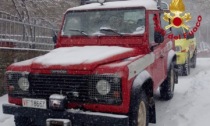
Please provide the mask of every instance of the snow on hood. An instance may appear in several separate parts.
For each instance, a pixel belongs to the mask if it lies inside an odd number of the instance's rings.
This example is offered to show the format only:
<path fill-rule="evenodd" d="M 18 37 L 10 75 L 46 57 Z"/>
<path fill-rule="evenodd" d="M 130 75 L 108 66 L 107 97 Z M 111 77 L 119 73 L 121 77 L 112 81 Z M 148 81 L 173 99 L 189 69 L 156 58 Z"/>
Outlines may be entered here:
<path fill-rule="evenodd" d="M 53 50 L 50 52 L 44 55 L 31 60 L 26 61 L 28 62 L 17 63 L 18 64 L 16 65 L 21 64 L 23 65 L 25 63 L 30 64 L 29 62 L 31 62 L 32 66 L 33 69 L 48 68 L 52 67 L 54 69 L 59 69 L 63 67 L 70 69 L 91 69 L 97 67 L 98 65 L 118 60 L 122 59 L 127 58 L 136 54 L 136 49 L 132 48 L 119 47 L 115 46 L 85 46 L 83 47 L 64 47 Z"/>
<path fill-rule="evenodd" d="M 39 58 L 37 57 L 35 58 L 34 58 L 23 61 L 15 63 L 12 65 L 19 66 L 26 66 L 31 65 L 33 61 L 37 58 Z"/>
<path fill-rule="evenodd" d="M 86 46 L 84 47 L 70 47 L 60 48 L 56 49 L 45 55 L 41 57 L 34 60 L 34 63 L 42 64 L 47 65 L 72 65 L 86 63 L 91 63 L 108 58 L 111 56 L 112 56 L 127 52 L 132 51 L 132 48 L 117 47 L 99 46 Z"/>

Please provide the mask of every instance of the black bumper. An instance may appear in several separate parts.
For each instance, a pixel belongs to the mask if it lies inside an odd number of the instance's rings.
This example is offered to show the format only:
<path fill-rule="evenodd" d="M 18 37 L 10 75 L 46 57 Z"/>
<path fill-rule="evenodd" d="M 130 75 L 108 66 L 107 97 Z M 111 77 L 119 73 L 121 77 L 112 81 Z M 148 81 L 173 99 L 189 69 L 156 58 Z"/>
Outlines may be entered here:
<path fill-rule="evenodd" d="M 110 114 L 104 113 L 90 112 L 86 112 L 79 110 L 73 110 L 58 111 L 47 109 L 40 109 L 28 108 L 14 105 L 4 104 L 3 107 L 3 113 L 8 114 L 19 115 L 32 118 L 33 119 L 34 119 L 35 124 L 41 126 L 45 126 L 46 124 L 46 120 L 49 118 L 63 119 L 67 119 L 71 120 L 72 124 L 72 126 L 128 126 L 129 124 L 129 120 L 128 116 L 124 115 Z"/>

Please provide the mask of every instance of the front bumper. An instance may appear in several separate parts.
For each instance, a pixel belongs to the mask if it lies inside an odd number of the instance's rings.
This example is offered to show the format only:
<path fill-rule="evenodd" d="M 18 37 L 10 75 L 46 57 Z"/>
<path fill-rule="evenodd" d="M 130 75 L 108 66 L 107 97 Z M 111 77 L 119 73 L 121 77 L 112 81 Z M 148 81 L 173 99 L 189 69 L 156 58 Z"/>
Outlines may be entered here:
<path fill-rule="evenodd" d="M 46 124 L 46 120 L 50 118 L 61 119 L 67 119 L 71 120 L 73 126 L 117 126 L 128 126 L 129 124 L 129 120 L 128 116 L 124 115 L 110 114 L 106 113 L 90 112 L 86 112 L 81 110 L 77 110 L 71 109 L 63 111 L 57 111 L 49 109 L 42 109 L 28 108 L 15 105 L 5 104 L 3 106 L 3 113 L 8 114 L 19 115 L 32 118 L 33 119 L 34 119 L 35 124 L 41 126 L 45 126 Z"/>

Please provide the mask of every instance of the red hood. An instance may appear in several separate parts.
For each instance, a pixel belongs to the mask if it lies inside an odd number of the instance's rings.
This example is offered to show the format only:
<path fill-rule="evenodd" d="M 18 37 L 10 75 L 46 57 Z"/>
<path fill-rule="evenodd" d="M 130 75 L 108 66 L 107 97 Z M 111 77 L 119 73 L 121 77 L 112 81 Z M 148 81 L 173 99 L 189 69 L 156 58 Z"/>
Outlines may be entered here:
<path fill-rule="evenodd" d="M 104 64 L 109 63 L 123 59 L 135 56 L 139 54 L 138 49 L 132 48 L 121 47 L 113 46 L 86 46 L 82 47 L 68 47 L 60 48 L 53 50 L 46 54 L 32 59 L 12 64 L 8 69 L 8 70 L 17 71 L 29 71 L 32 69 L 37 70 L 44 69 L 57 70 L 61 69 L 76 70 L 92 70 L 98 66 Z"/>
<path fill-rule="evenodd" d="M 136 56 L 138 54 L 138 50 L 133 48 L 129 48 L 113 46 L 86 46 L 82 47 L 71 47 L 59 48 L 52 51 L 45 55 L 39 57 L 33 60 L 31 67 L 33 69 L 62 69 L 81 70 L 92 70 L 98 66 L 107 63 L 127 58 L 132 56 Z"/>

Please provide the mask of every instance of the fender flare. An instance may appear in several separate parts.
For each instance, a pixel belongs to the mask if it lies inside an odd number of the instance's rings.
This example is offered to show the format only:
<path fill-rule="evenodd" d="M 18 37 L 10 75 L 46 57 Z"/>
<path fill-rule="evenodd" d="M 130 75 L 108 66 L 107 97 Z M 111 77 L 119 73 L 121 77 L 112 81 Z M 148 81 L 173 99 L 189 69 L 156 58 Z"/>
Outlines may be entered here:
<path fill-rule="evenodd" d="M 149 80 L 147 79 L 151 78 L 151 76 L 148 72 L 148 71 L 145 70 L 143 71 L 137 75 L 133 82 L 132 90 L 138 87 L 142 87 L 142 86 L 146 80 Z"/>
<path fill-rule="evenodd" d="M 174 81 L 177 85 L 178 81 L 178 66 L 176 64 L 177 56 L 174 50 L 170 50 L 168 54 L 167 63 L 167 73 L 169 71 L 171 62 L 174 62 L 175 74 L 175 81 Z"/>
<path fill-rule="evenodd" d="M 131 93 L 131 103 L 129 104 L 133 105 L 138 97 L 139 94 L 141 89 L 144 89 L 146 93 L 147 97 L 148 95 L 149 112 L 149 122 L 152 123 L 156 123 L 156 117 L 155 102 L 153 96 L 153 83 L 152 78 L 148 71 L 145 70 L 143 71 L 136 76 L 133 82 Z"/>
<path fill-rule="evenodd" d="M 168 54 L 167 63 L 167 70 L 169 70 L 171 62 L 174 62 L 172 61 L 176 62 L 176 58 L 177 58 L 176 54 L 174 50 L 170 50 Z"/>

